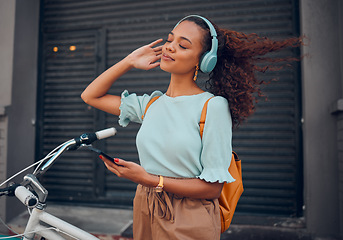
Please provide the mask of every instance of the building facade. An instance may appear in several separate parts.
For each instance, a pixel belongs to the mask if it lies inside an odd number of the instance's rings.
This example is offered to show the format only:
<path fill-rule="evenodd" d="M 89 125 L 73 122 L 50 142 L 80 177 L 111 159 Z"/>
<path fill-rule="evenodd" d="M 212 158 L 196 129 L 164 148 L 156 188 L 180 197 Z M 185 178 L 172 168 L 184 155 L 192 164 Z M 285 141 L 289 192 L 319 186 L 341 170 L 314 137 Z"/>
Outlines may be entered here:
<path fill-rule="evenodd" d="M 338 238 L 343 236 L 343 103 L 343 72 L 342 19 L 343 6 L 340 0 L 320 1 L 301 0 L 188 1 L 72 1 L 0 0 L 1 53 L 0 58 L 0 182 L 41 157 L 60 143 L 81 133 L 117 125 L 117 119 L 88 107 L 80 100 L 80 93 L 92 79 L 136 48 L 161 37 L 165 37 L 176 22 L 183 16 L 194 13 L 209 17 L 221 27 L 249 33 L 253 32 L 276 39 L 304 35 L 306 44 L 300 51 L 282 51 L 279 56 L 304 56 L 300 64 L 295 63 L 288 69 L 276 74 L 268 73 L 261 78 L 278 80 L 266 86 L 264 90 L 269 98 L 268 102 L 260 101 L 255 115 L 233 134 L 233 146 L 242 159 L 243 176 L 245 192 L 237 208 L 237 216 L 234 220 L 238 226 L 250 224 L 274 226 L 282 221 L 281 227 L 293 228 L 295 222 L 314 238 Z M 50 170 L 42 180 L 50 194 L 49 199 L 55 202 L 92 205 L 110 205 L 114 207 L 129 207 L 132 203 L 135 185 L 106 172 L 102 165 L 90 152 L 69 153 Z M 165 90 L 168 83 L 168 75 L 156 69 L 148 72 L 132 71 L 116 84 L 120 90 L 127 89 L 131 92 L 149 93 L 156 89 Z M 132 161 L 137 161 L 134 139 L 138 126 L 133 124 L 127 128 L 119 129 L 119 136 L 98 145 L 111 154 Z M 8 221 L 22 211 L 20 204 L 0 197 L 0 217 Z M 111 93 L 120 94 L 115 89 Z"/>

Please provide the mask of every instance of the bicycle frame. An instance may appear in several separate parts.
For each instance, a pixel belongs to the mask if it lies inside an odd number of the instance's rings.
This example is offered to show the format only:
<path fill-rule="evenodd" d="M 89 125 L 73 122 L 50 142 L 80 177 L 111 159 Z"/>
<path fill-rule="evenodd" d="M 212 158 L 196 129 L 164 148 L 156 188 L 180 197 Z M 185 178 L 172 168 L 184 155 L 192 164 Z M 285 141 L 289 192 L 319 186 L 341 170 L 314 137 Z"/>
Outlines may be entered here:
<path fill-rule="evenodd" d="M 37 208 L 33 208 L 32 212 L 24 232 L 24 240 L 32 240 L 37 232 L 40 235 L 48 239 L 60 240 L 64 240 L 66 238 L 61 237 L 60 234 L 55 232 L 55 230 L 50 229 L 40 223 L 42 222 L 48 224 L 48 225 L 57 229 L 68 236 L 73 237 L 77 239 L 88 240 L 99 240 L 99 239 L 85 231 L 82 230 L 54 216 L 44 211 Z"/>
<path fill-rule="evenodd" d="M 32 209 L 24 233 L 22 235 L 24 240 L 33 240 L 36 234 L 47 239 L 58 240 L 67 239 L 60 235 L 61 233 L 70 238 L 71 237 L 75 239 L 86 240 L 99 240 L 98 238 L 87 232 L 52 215 L 46 212 L 45 211 L 48 192 L 41 184 L 38 180 L 36 176 L 44 174 L 52 165 L 62 153 L 70 148 L 76 149 L 80 146 L 87 146 L 93 142 L 93 141 L 103 139 L 115 135 L 116 131 L 115 128 L 110 128 L 94 133 L 81 135 L 79 138 L 72 139 L 59 146 L 56 152 L 54 150 L 47 155 L 50 159 L 41 167 L 37 173 L 25 175 L 24 180 L 21 184 L 15 184 L 7 188 L 1 189 L 1 195 L 15 196 L 26 206 Z"/>
<path fill-rule="evenodd" d="M 35 196 L 29 189 L 22 186 L 16 187 L 14 194 L 26 207 L 33 208 L 31 213 L 23 235 L 24 235 L 23 240 L 33 240 L 37 232 L 41 236 L 45 237 L 46 239 L 61 240 L 66 239 L 59 234 L 62 233 L 68 236 L 76 239 L 89 240 L 100 240 L 85 231 L 78 228 L 46 212 L 45 211 L 48 192 L 41 184 L 34 174 L 27 174 L 24 178 L 24 182 L 26 186 L 30 186 L 36 194 Z M 61 154 L 63 151 L 58 151 L 57 154 Z M 42 223 L 48 224 L 48 227 L 43 225 Z M 42 171 L 46 170 L 43 166 Z M 66 149 L 66 147 L 62 147 L 61 149 Z M 51 162 L 46 163 L 51 165 Z M 39 197 L 37 199 L 36 195 Z"/>

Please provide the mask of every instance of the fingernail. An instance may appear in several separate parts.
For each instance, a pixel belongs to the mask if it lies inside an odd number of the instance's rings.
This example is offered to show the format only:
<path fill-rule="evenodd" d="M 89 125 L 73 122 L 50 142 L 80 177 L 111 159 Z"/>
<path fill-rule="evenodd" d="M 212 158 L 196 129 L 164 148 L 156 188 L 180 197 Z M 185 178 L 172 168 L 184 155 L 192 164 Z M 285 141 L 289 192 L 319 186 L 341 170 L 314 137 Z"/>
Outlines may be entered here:
<path fill-rule="evenodd" d="M 103 158 L 100 154 L 99 157 L 99 158 L 103 160 Z"/>
<path fill-rule="evenodd" d="M 119 159 L 118 158 L 114 158 L 114 161 L 118 163 L 119 161 Z"/>

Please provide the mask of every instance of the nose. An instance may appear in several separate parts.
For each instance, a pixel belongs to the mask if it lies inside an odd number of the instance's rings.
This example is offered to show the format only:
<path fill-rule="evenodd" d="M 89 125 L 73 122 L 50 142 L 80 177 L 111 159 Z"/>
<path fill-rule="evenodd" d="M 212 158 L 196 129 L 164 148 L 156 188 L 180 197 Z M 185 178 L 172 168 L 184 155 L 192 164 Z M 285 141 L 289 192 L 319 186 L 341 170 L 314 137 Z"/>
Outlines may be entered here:
<path fill-rule="evenodd" d="M 175 50 L 175 48 L 172 42 L 166 45 L 166 50 L 172 52 L 176 51 Z"/>

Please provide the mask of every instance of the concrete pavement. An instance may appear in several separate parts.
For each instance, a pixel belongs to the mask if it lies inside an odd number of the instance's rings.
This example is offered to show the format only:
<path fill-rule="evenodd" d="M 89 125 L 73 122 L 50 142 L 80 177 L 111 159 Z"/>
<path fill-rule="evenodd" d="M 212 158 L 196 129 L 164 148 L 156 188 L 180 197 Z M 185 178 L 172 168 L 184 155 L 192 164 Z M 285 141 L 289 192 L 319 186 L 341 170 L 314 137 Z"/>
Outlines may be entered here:
<path fill-rule="evenodd" d="M 133 238 L 121 237 L 122 233 L 132 224 L 132 210 L 124 209 L 101 208 L 78 206 L 55 205 L 49 204 L 46 210 L 49 213 L 88 232 L 93 234 L 102 240 L 129 240 Z M 28 211 L 25 211 L 16 218 L 11 221 L 8 225 L 14 230 L 19 233 L 23 232 L 29 216 Z"/>
<path fill-rule="evenodd" d="M 132 210 L 128 209 L 101 208 L 78 206 L 54 205 L 50 204 L 46 211 L 51 214 L 64 220 L 82 229 L 95 235 L 102 240 L 132 240 Z M 228 231 L 222 234 L 221 240 L 303 240 L 312 240 L 311 236 L 307 233 L 303 225 L 285 227 L 275 226 L 238 225 L 232 224 Z M 28 213 L 27 210 L 8 224 L 16 231 L 22 233 L 28 218 Z"/>

